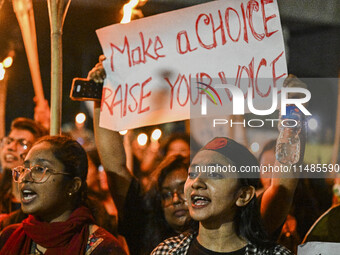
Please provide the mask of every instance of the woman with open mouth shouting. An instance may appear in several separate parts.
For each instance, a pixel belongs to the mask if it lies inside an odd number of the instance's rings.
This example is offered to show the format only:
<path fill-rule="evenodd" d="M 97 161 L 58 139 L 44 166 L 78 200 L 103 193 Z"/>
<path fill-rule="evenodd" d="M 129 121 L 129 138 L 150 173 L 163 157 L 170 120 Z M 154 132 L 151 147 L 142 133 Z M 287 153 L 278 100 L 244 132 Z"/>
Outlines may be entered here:
<path fill-rule="evenodd" d="M 246 173 L 241 173 L 241 169 L 247 166 L 254 166 L 258 165 L 256 158 L 243 146 L 231 139 L 219 137 L 212 140 L 199 151 L 194 158 L 189 169 L 189 175 L 184 187 L 184 192 L 188 205 L 190 216 L 199 223 L 198 231 L 194 232 L 185 232 L 175 237 L 169 238 L 158 246 L 152 253 L 153 255 L 162 254 L 223 254 L 242 255 L 263 254 L 288 255 L 292 253 L 283 246 L 277 245 L 269 240 L 265 231 L 261 223 L 260 213 L 251 176 Z"/>
<path fill-rule="evenodd" d="M 90 209 L 86 205 L 86 182 L 88 163 L 86 153 L 79 143 L 67 137 L 61 136 L 48 136 L 42 138 L 35 143 L 25 158 L 24 165 L 12 169 L 13 179 L 19 186 L 21 201 L 21 207 L 24 213 L 30 215 L 22 223 L 9 226 L 2 231 L 0 238 L 0 254 L 86 254 L 126 254 L 115 237 L 96 225 Z"/>

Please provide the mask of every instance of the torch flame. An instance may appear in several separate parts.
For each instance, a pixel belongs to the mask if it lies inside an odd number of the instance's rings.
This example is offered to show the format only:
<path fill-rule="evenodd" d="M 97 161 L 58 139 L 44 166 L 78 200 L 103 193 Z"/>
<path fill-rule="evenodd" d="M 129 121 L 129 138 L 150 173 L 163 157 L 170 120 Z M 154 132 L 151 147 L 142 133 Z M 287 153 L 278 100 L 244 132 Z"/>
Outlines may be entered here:
<path fill-rule="evenodd" d="M 3 65 L 4 64 L 0 63 L 0 81 L 4 79 L 5 74 L 5 70 Z"/>
<path fill-rule="evenodd" d="M 139 1 L 140 0 L 130 0 L 130 2 L 124 5 L 123 8 L 124 15 L 120 23 L 125 24 L 130 22 L 131 20 L 132 12 L 134 8 L 138 5 Z"/>
<path fill-rule="evenodd" d="M 13 61 L 14 51 L 10 51 L 9 56 L 4 59 L 0 64 L 0 81 L 4 79 L 6 71 L 5 69 L 10 67 L 12 65 Z"/>
<path fill-rule="evenodd" d="M 125 4 L 123 7 L 123 17 L 120 23 L 125 24 L 130 22 L 132 17 L 132 14 L 136 19 L 136 17 L 139 18 L 145 17 L 144 16 L 141 10 L 137 9 L 136 8 L 136 7 L 140 7 L 144 5 L 147 1 L 148 0 L 130 0 L 129 3 Z"/>

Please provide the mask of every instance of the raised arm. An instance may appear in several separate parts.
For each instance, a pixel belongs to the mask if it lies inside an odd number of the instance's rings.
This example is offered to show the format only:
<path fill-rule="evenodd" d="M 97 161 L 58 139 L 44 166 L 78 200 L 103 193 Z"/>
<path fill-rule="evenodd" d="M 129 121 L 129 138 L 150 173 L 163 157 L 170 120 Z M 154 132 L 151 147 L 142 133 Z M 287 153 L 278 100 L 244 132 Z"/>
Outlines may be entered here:
<path fill-rule="evenodd" d="M 285 178 L 273 178 L 270 187 L 264 191 L 260 207 L 261 212 L 261 216 L 265 225 L 266 229 L 270 235 L 274 233 L 284 222 L 287 216 L 292 205 L 294 195 L 296 187 L 298 183 L 298 178 L 294 177 L 294 173 L 290 172 L 291 173 L 285 173 Z M 280 163 L 276 161 L 274 165 L 279 167 Z"/>
<path fill-rule="evenodd" d="M 264 191 L 260 206 L 261 214 L 264 224 L 269 234 L 273 234 L 284 223 L 287 216 L 292 205 L 293 200 L 295 191 L 299 180 L 299 176 L 291 170 L 289 173 L 278 173 L 272 178 L 270 187 Z M 297 165 L 303 164 L 304 153 L 306 137 L 306 131 L 303 127 L 299 135 L 300 139 L 300 157 L 299 161 Z M 306 85 L 299 80 L 295 76 L 289 75 L 284 84 L 285 87 L 301 87 L 306 88 Z M 276 160 L 275 163 L 275 167 L 280 167 L 281 163 Z M 291 98 L 297 97 L 300 95 L 290 95 Z"/>
<path fill-rule="evenodd" d="M 99 127 L 100 102 L 95 102 L 94 107 L 94 130 L 96 143 L 101 161 L 107 175 L 111 194 L 116 205 L 119 216 L 124 218 L 123 211 L 126 198 L 133 176 L 127 168 L 126 165 L 126 157 L 122 138 L 118 132 Z M 102 82 L 105 78 L 105 71 L 102 64 L 106 57 L 102 56 L 99 59 L 99 63 L 89 72 L 88 77 L 96 82 Z"/>

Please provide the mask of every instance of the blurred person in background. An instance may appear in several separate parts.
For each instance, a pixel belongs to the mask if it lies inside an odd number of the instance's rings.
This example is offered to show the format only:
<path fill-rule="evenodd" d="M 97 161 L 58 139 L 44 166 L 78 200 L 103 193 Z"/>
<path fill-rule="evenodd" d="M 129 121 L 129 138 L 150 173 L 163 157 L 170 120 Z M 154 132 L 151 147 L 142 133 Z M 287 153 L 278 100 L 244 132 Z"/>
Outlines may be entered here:
<path fill-rule="evenodd" d="M 3 170 L 3 175 L 0 184 L 0 213 L 2 213 L 0 220 L 0 229 L 9 224 L 19 222 L 25 217 L 19 209 L 20 207 L 20 195 L 17 186 L 12 180 L 12 174 L 11 169 L 23 164 L 23 160 L 33 144 L 38 138 L 48 134 L 48 131 L 38 123 L 30 119 L 21 117 L 13 120 L 11 124 L 10 134 L 2 139 L 1 148 L 1 163 Z M 6 215 L 10 213 L 13 214 Z"/>
<path fill-rule="evenodd" d="M 164 159 L 170 156 L 175 155 L 181 155 L 182 157 L 190 159 L 191 154 L 193 154 L 193 150 L 190 145 L 196 145 L 190 135 L 184 132 L 171 133 L 168 137 L 164 136 L 161 142 L 155 141 L 151 141 L 149 145 L 144 150 L 140 161 L 139 174 L 134 167 L 134 173 L 137 178 L 141 181 L 142 186 L 144 190 L 148 190 L 153 183 L 153 176 L 154 178 L 153 172 Z"/>
<path fill-rule="evenodd" d="M 117 227 L 118 221 L 117 210 L 114 203 L 109 191 L 106 174 L 103 168 L 100 164 L 99 157 L 95 151 L 91 151 L 91 153 L 87 152 L 88 160 L 88 173 L 87 177 L 88 195 L 91 205 L 93 209 L 97 224 L 115 236 L 118 236 L 118 232 Z"/>
<path fill-rule="evenodd" d="M 162 149 L 164 157 L 171 155 L 180 155 L 184 157 L 188 157 L 189 158 L 191 153 L 190 148 L 190 135 L 185 133 L 174 133 L 168 138 Z"/>
<path fill-rule="evenodd" d="M 184 197 L 184 184 L 188 175 L 189 162 L 189 158 L 177 154 L 167 156 L 159 165 L 152 174 L 152 181 L 150 187 L 146 193 L 144 199 L 144 208 L 146 219 L 145 228 L 143 238 L 143 243 L 145 250 L 149 253 L 162 241 L 167 238 L 177 235 L 182 232 L 192 228 L 195 224 L 189 215 L 186 201 Z"/>

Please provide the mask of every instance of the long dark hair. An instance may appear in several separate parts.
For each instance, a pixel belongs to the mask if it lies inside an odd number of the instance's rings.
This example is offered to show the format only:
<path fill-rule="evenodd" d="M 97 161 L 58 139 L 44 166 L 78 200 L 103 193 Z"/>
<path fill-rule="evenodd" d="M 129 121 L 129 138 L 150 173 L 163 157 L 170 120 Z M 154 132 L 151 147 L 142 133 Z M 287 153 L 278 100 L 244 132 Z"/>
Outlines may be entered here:
<path fill-rule="evenodd" d="M 62 162 L 65 168 L 65 172 L 69 173 L 73 177 L 79 177 L 82 182 L 80 190 L 77 193 L 77 197 L 78 205 L 87 205 L 87 186 L 86 181 L 88 170 L 88 162 L 87 155 L 85 151 L 81 145 L 76 141 L 69 137 L 65 136 L 46 136 L 39 139 L 35 144 L 39 144 L 45 142 L 51 144 L 51 150 L 54 155 L 58 160 Z"/>
<path fill-rule="evenodd" d="M 250 242 L 262 248 L 268 248 L 273 246 L 274 244 L 270 239 L 264 227 L 260 212 L 260 208 L 258 199 L 255 194 L 252 199 L 247 205 L 242 207 L 238 207 L 238 210 L 235 216 L 235 220 L 236 232 L 239 236 L 246 238 Z M 242 186 L 254 186 L 255 179 L 240 178 L 239 181 Z"/>
<path fill-rule="evenodd" d="M 189 166 L 189 159 L 184 157 L 180 155 L 172 155 L 165 158 L 158 166 L 153 173 L 153 182 L 151 186 L 147 192 L 145 196 L 145 202 L 147 215 L 149 216 L 144 239 L 144 248 L 145 254 L 149 254 L 159 243 L 168 238 L 178 234 L 170 227 L 165 218 L 163 209 L 162 204 L 161 195 L 161 191 L 163 183 L 168 175 L 172 172 L 179 169 L 183 169 L 187 170 Z"/>
<path fill-rule="evenodd" d="M 3 172 L 0 183 L 0 213 L 9 213 L 13 211 L 11 207 L 12 201 L 11 202 L 12 195 L 11 190 L 12 192 L 12 174 L 11 170 L 7 169 L 3 169 Z"/>

